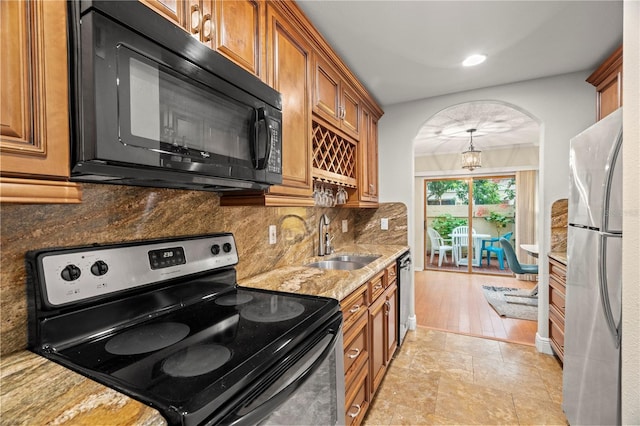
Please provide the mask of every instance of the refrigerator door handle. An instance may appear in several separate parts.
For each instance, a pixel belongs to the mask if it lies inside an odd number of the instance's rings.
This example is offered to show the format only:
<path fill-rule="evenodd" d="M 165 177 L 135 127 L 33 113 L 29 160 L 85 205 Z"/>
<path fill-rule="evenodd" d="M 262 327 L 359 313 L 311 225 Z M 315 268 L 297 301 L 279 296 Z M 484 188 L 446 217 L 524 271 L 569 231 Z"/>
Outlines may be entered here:
<path fill-rule="evenodd" d="M 605 232 L 609 232 L 609 224 L 611 197 L 611 190 L 613 185 L 614 175 L 614 171 L 617 164 L 617 159 L 620 153 L 622 146 L 622 131 L 621 129 L 617 136 L 616 141 L 609 154 L 605 167 L 606 172 L 603 190 L 601 226 L 601 230 Z M 618 214 L 621 212 L 616 212 L 614 213 Z"/>
<path fill-rule="evenodd" d="M 600 261 L 598 269 L 598 275 L 600 299 L 608 327 L 614 340 L 615 347 L 619 349 L 621 340 L 620 325 L 620 320 L 616 321 L 613 315 L 609 298 L 608 284 L 607 277 L 608 278 L 606 257 L 607 253 L 606 246 L 606 242 L 607 238 L 621 238 L 622 234 L 618 233 L 600 232 L 599 240 L 599 255 Z"/>
<path fill-rule="evenodd" d="M 620 130 L 617 136 L 616 141 L 609 154 L 605 167 L 606 171 L 603 191 L 604 191 L 601 222 L 602 226 L 599 238 L 599 255 L 600 263 L 598 267 L 600 299 L 608 327 L 614 339 L 615 347 L 619 348 L 621 339 L 620 332 L 620 322 L 614 319 L 609 298 L 607 264 L 606 258 L 607 252 L 607 246 L 606 242 L 607 238 L 621 238 L 622 234 L 618 232 L 610 232 L 609 228 L 609 224 L 611 193 L 615 168 L 617 164 L 617 159 L 622 147 L 622 130 Z"/>

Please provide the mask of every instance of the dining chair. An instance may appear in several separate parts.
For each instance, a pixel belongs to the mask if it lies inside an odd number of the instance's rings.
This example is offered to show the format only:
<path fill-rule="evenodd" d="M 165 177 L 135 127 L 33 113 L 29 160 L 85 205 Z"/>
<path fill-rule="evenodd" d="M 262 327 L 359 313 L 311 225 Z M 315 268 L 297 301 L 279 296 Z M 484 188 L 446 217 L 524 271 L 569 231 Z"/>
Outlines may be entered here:
<path fill-rule="evenodd" d="M 431 244 L 430 263 L 433 263 L 435 253 L 439 254 L 438 266 L 441 267 L 443 260 L 447 261 L 447 252 L 453 250 L 453 246 L 444 243 L 451 240 L 446 240 L 433 228 L 430 227 L 427 229 Z"/>
<path fill-rule="evenodd" d="M 469 250 L 469 245 L 468 226 L 459 226 L 454 228 L 450 234 L 452 242 L 453 251 L 452 251 L 454 260 L 456 264 L 456 266 L 460 266 L 461 262 L 463 249 L 466 248 L 468 254 Z M 475 229 L 472 229 L 472 234 L 476 233 Z"/>
<path fill-rule="evenodd" d="M 518 260 L 515 252 L 511 244 L 508 240 L 504 238 L 500 238 L 500 243 L 504 251 L 505 256 L 509 266 L 512 271 L 517 274 L 538 274 L 538 265 L 534 264 L 521 264 Z"/>
<path fill-rule="evenodd" d="M 486 250 L 487 258 L 487 266 L 490 266 L 491 254 L 494 253 L 496 254 L 499 264 L 499 269 L 504 271 L 504 249 L 498 245 L 494 245 L 494 243 L 499 243 L 500 237 L 492 238 L 488 240 L 483 240 L 482 244 L 481 253 L 481 258 Z M 514 232 L 510 232 L 501 236 L 509 242 Z"/>

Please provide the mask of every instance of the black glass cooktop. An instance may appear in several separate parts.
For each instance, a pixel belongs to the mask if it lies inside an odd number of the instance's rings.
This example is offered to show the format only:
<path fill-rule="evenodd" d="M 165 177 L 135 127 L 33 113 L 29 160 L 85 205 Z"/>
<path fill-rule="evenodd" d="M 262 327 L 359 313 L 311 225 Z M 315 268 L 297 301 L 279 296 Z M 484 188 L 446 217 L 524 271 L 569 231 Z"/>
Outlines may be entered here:
<path fill-rule="evenodd" d="M 273 365 L 289 351 L 305 339 L 309 330 L 313 330 L 329 316 L 338 311 L 337 301 L 331 299 L 235 287 L 227 291 L 173 311 L 99 337 L 56 351 L 53 357 L 74 369 L 147 402 L 188 412 L 196 411 L 206 404 L 211 411 L 213 405 L 221 403 L 232 395 L 234 389 L 241 389 Z"/>

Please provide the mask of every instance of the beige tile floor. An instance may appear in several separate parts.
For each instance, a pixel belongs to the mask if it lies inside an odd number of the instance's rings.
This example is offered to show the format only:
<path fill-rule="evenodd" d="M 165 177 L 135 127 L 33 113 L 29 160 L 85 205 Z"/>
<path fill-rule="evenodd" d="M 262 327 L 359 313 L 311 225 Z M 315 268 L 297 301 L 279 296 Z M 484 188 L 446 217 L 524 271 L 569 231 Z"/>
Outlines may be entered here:
<path fill-rule="evenodd" d="M 416 331 L 409 331 L 403 345 L 393 361 L 364 421 L 364 425 L 469 425 L 473 424 L 492 425 L 567 425 L 566 420 L 561 408 L 562 371 L 559 362 L 552 356 L 539 353 L 533 347 L 432 330 L 419 326 Z"/>

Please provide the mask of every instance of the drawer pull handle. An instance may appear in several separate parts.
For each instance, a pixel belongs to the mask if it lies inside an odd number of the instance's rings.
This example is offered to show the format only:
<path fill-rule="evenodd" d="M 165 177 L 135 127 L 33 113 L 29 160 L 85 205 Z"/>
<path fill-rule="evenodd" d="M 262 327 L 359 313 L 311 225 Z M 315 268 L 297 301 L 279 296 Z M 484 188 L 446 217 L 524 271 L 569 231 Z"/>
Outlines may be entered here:
<path fill-rule="evenodd" d="M 375 285 L 373 288 L 373 290 L 378 290 L 382 288 L 384 286 L 381 284 L 377 284 L 379 285 Z"/>
<path fill-rule="evenodd" d="M 348 358 L 352 359 L 357 358 L 360 353 L 360 349 L 358 348 L 352 348 L 347 355 Z"/>
<path fill-rule="evenodd" d="M 356 305 L 352 307 L 349 311 L 351 313 L 355 313 L 359 311 L 361 307 L 361 305 Z"/>
<path fill-rule="evenodd" d="M 350 408 L 356 408 L 356 410 L 353 414 L 352 412 L 348 413 L 349 417 L 354 418 L 358 416 L 361 410 L 361 406 L 359 404 L 355 404 Z"/>

